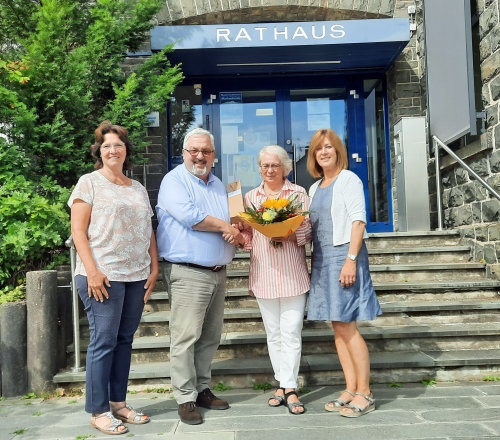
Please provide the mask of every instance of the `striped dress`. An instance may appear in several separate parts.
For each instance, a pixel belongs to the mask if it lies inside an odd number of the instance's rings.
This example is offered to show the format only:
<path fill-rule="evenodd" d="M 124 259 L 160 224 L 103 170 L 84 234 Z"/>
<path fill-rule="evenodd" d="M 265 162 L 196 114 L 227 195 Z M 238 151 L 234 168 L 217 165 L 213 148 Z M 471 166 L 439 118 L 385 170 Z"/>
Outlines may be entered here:
<path fill-rule="evenodd" d="M 257 298 L 268 299 L 297 296 L 305 293 L 309 290 L 310 282 L 305 253 L 305 244 L 310 241 L 312 235 L 310 221 L 308 215 L 296 232 L 297 242 L 284 242 L 282 247 L 274 247 L 270 245 L 270 238 L 249 227 L 243 231 L 245 242 L 243 248 L 251 251 L 250 259 L 249 288 Z M 286 180 L 279 197 L 286 198 L 298 193 L 298 199 L 302 204 L 302 209 L 308 211 L 310 204 L 310 199 L 305 189 Z M 267 198 L 264 192 L 264 183 L 245 194 L 245 205 L 259 207 Z"/>

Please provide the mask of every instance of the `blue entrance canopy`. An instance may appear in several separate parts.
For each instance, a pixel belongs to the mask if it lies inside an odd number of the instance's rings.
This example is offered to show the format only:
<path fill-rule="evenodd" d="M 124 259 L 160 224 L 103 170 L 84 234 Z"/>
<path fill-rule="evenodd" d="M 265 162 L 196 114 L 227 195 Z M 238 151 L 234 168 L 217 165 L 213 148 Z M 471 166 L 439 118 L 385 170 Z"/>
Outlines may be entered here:
<path fill-rule="evenodd" d="M 361 70 L 386 71 L 392 64 L 408 42 L 410 37 L 408 19 L 370 19 L 362 20 L 236 24 L 167 26 L 157 26 L 151 30 L 151 50 L 160 50 L 166 46 L 175 42 L 174 52 L 168 56 L 173 63 L 182 62 L 183 72 L 189 75 L 217 75 L 243 73 L 334 71 L 344 72 Z"/>

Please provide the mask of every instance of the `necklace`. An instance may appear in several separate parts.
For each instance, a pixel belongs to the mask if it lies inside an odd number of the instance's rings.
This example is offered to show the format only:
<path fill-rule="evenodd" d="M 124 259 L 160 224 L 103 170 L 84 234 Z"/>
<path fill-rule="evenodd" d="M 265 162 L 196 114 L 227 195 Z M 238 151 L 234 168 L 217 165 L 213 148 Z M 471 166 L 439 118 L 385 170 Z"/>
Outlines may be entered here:
<path fill-rule="evenodd" d="M 282 188 L 281 188 L 276 192 L 272 192 L 265 188 L 264 186 L 264 192 L 267 197 L 275 197 L 279 195 L 282 191 Z"/>

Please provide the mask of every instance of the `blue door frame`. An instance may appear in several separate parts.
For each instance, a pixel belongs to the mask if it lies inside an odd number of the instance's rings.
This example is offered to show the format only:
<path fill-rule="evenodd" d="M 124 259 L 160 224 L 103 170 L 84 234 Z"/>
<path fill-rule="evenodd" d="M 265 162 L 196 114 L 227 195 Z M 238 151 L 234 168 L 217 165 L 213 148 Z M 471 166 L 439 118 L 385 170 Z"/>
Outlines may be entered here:
<path fill-rule="evenodd" d="M 389 156 L 389 133 L 386 90 L 384 77 L 379 74 L 364 76 L 366 75 L 335 76 L 317 75 L 311 81 L 311 76 L 263 77 L 250 78 L 246 77 L 189 79 L 196 83 L 202 83 L 203 121 L 203 126 L 214 134 L 216 146 L 216 162 L 214 166 L 214 173 L 220 178 L 222 174 L 220 141 L 219 92 L 226 92 L 246 90 L 275 90 L 276 106 L 277 143 L 285 148 L 292 157 L 292 146 L 286 142 L 291 136 L 290 97 L 290 89 L 303 89 L 344 87 L 346 91 L 348 150 L 349 148 L 349 169 L 355 173 L 363 182 L 365 194 L 367 217 L 370 212 L 369 205 L 367 157 L 363 79 L 368 78 L 372 79 L 377 77 L 381 78 L 384 84 L 384 107 L 386 146 L 386 163 L 390 165 Z M 367 232 L 389 232 L 393 231 L 391 181 L 390 167 L 387 169 L 387 187 L 388 211 L 389 222 L 374 222 L 367 218 Z M 181 158 L 173 158 L 169 159 L 169 166 L 176 166 Z M 362 160 L 356 160 L 356 156 Z"/>

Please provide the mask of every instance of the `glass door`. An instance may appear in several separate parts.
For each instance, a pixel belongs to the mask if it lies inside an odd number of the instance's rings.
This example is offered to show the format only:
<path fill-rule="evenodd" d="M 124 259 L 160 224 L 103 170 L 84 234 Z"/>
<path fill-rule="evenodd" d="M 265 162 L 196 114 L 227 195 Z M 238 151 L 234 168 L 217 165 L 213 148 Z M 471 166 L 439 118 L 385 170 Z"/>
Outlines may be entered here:
<path fill-rule="evenodd" d="M 327 88 L 323 89 L 290 89 L 290 136 L 292 152 L 294 163 L 294 182 L 308 190 L 315 180 L 307 171 L 307 156 L 309 148 L 309 143 L 314 133 L 319 129 L 330 128 L 336 132 L 348 149 L 348 130 L 346 88 Z"/>
<path fill-rule="evenodd" d="M 201 90 L 193 87 L 192 85 L 185 85 L 176 87 L 174 95 L 168 105 L 167 120 L 169 133 L 168 140 L 168 159 L 169 157 L 168 169 L 170 170 L 183 162 L 182 153 L 183 140 L 186 133 L 196 128 L 203 127 L 203 110 Z"/>
<path fill-rule="evenodd" d="M 348 151 L 349 169 L 359 176 L 364 185 L 367 213 L 367 231 L 372 232 L 392 231 L 392 202 L 388 134 L 387 102 L 384 82 L 380 79 L 337 79 L 325 78 L 315 81 L 315 88 L 303 86 L 304 79 L 285 79 L 275 78 L 245 82 L 246 89 L 241 89 L 241 80 L 221 80 L 203 84 L 203 93 L 197 89 L 198 84 L 178 87 L 169 109 L 169 169 L 182 162 L 182 141 L 185 133 L 194 127 L 202 127 L 211 131 L 215 137 L 216 158 L 213 171 L 226 184 L 240 179 L 243 194 L 262 183 L 258 165 L 258 151 L 266 145 L 278 144 L 286 149 L 295 165 L 288 178 L 308 190 L 314 181 L 307 171 L 307 155 L 312 135 L 320 128 L 332 128 L 344 142 Z"/>
<path fill-rule="evenodd" d="M 257 162 L 257 156 L 260 149 L 265 145 L 277 144 L 277 117 L 276 94 L 275 90 L 255 90 L 253 91 L 219 92 L 219 113 L 218 134 L 216 142 L 220 142 L 220 146 L 216 145 L 216 148 L 220 163 L 222 181 L 226 184 L 240 179 L 243 194 L 260 184 L 262 180 Z"/>

